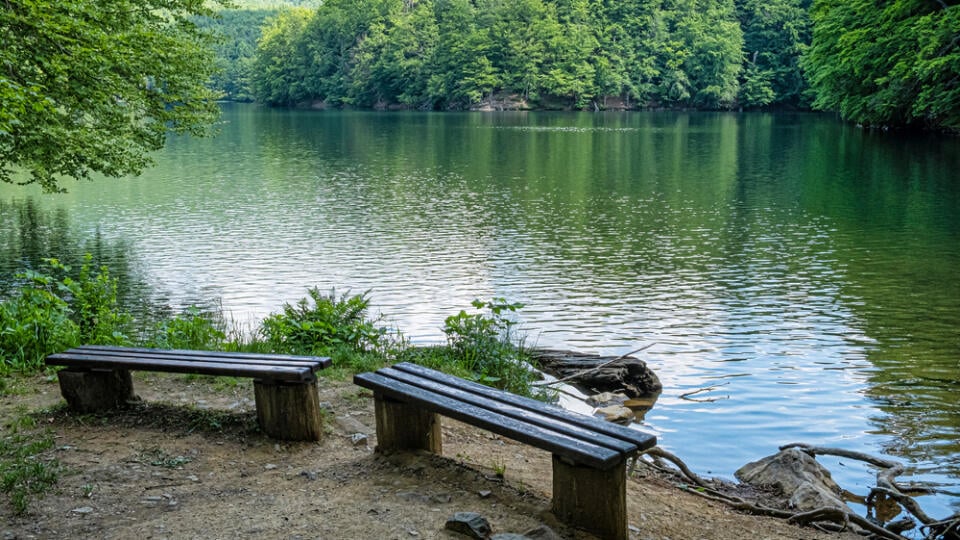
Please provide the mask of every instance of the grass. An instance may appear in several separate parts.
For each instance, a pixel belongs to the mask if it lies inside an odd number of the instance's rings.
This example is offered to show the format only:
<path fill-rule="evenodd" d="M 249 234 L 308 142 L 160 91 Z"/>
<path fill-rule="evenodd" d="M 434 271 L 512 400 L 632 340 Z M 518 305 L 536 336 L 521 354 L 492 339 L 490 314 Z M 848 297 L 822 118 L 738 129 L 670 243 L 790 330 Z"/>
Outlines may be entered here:
<path fill-rule="evenodd" d="M 48 429 L 44 430 L 38 429 L 34 417 L 22 413 L 7 426 L 0 441 L 0 489 L 8 498 L 14 514 L 23 514 L 32 500 L 41 497 L 55 486 L 61 473 L 62 467 L 56 459 L 49 456 L 48 452 L 54 445 L 53 433 Z"/>

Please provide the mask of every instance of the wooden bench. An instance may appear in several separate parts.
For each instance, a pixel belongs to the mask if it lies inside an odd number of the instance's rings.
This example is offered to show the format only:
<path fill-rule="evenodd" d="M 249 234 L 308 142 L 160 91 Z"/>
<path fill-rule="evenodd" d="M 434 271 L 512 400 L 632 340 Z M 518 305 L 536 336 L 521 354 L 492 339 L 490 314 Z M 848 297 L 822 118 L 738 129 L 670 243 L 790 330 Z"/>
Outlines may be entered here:
<path fill-rule="evenodd" d="M 355 375 L 354 383 L 374 391 L 378 452 L 421 449 L 440 454 L 442 450 L 439 415 L 449 417 L 551 452 L 553 456 L 553 512 L 561 521 L 587 530 L 605 539 L 621 540 L 628 537 L 626 510 L 626 459 L 657 444 L 655 437 L 636 430 L 565 410 L 555 406 L 481 385 L 414 364 L 401 363 L 374 372 Z"/>
<path fill-rule="evenodd" d="M 330 365 L 330 359 L 318 357 L 118 347 L 110 346 L 83 346 L 46 356 L 45 363 L 50 366 L 66 366 L 57 373 L 61 391 L 70 408 L 79 412 L 95 412 L 115 408 L 139 399 L 134 393 L 130 371 L 136 370 L 253 378 L 258 421 L 262 430 L 271 437 L 287 440 L 319 440 L 322 432 L 320 411 L 315 372 Z"/>

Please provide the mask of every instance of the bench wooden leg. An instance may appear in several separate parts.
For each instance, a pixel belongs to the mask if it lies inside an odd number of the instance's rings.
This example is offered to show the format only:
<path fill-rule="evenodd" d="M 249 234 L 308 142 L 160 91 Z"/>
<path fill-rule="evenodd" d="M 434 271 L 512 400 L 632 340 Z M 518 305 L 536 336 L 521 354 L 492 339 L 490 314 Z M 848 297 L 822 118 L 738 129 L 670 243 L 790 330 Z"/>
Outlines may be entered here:
<path fill-rule="evenodd" d="M 256 407 L 259 426 L 268 436 L 278 439 L 296 441 L 315 441 L 321 439 L 323 427 L 316 381 L 308 383 L 284 384 L 271 381 L 254 380 L 254 386 Z"/>
<path fill-rule="evenodd" d="M 626 509 L 626 465 L 625 461 L 607 470 L 600 470 L 589 467 L 569 464 L 554 454 L 553 459 L 553 511 L 557 518 L 568 524 L 588 531 L 604 539 L 615 540 L 626 540 L 628 536 Z"/>
<path fill-rule="evenodd" d="M 425 450 L 442 455 L 441 425 L 439 416 L 416 406 L 395 401 L 379 394 L 375 393 L 375 408 L 377 440 L 377 451 L 387 453 L 396 450 Z"/>
<path fill-rule="evenodd" d="M 140 399 L 134 394 L 132 379 L 129 370 L 84 370 L 67 368 L 57 372 L 61 393 L 72 410 L 83 413 L 88 413 L 114 409 Z"/>

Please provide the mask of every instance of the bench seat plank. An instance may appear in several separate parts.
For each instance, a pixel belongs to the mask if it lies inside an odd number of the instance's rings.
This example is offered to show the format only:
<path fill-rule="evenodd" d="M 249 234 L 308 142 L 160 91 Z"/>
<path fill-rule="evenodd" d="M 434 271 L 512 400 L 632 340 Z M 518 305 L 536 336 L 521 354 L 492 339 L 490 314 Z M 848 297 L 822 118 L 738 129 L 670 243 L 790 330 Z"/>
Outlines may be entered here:
<path fill-rule="evenodd" d="M 95 346 L 85 345 L 70 349 L 67 353 L 81 353 L 121 357 L 195 359 L 200 359 L 211 362 L 224 361 L 234 363 L 249 363 L 261 365 L 296 365 L 315 366 L 319 369 L 329 367 L 331 360 L 325 357 L 305 356 L 293 356 L 270 354 L 189 350 L 140 348 L 111 346 Z"/>
<path fill-rule="evenodd" d="M 117 369 L 199 374 L 205 375 L 247 377 L 295 382 L 308 382 L 315 379 L 314 371 L 309 367 L 287 367 L 271 365 L 260 365 L 217 362 L 191 361 L 128 357 L 120 358 L 83 354 L 71 354 L 59 353 L 47 357 L 46 365 L 55 365 L 84 369 L 113 370 Z"/>
<path fill-rule="evenodd" d="M 493 388 L 411 363 L 399 363 L 392 366 L 393 368 L 442 383 L 487 398 L 524 409 L 602 434 L 635 445 L 637 450 L 646 450 L 656 445 L 656 436 L 597 418 L 569 411 L 553 405 Z"/>
<path fill-rule="evenodd" d="M 460 400 L 450 396 L 441 394 L 375 373 L 364 373 L 354 376 L 354 383 L 396 400 L 416 405 L 432 412 L 471 424 L 518 441 L 526 443 L 582 464 L 599 469 L 607 469 L 624 461 L 621 452 L 566 434 L 528 423 Z"/>
<path fill-rule="evenodd" d="M 522 407 L 469 392 L 465 390 L 399 370 L 390 368 L 384 368 L 377 371 L 380 375 L 391 378 L 486 409 L 495 411 L 506 416 L 593 443 L 597 445 L 606 447 L 628 456 L 638 451 L 637 444 L 612 437 L 554 417 L 542 414 L 538 411 Z"/>

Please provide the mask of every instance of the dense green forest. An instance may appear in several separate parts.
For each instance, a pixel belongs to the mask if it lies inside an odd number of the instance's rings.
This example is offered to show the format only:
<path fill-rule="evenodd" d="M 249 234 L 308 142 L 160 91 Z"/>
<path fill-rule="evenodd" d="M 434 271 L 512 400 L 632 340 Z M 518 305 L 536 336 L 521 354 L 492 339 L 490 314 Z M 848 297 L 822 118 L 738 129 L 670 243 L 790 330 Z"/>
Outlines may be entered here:
<path fill-rule="evenodd" d="M 858 0 L 327 0 L 323 2 L 242 2 L 244 10 L 223 12 L 220 20 L 212 22 L 225 37 L 218 52 L 224 69 L 216 84 L 226 97 L 283 106 L 320 102 L 327 106 L 436 110 L 511 107 L 586 109 L 664 107 L 710 109 L 757 108 L 815 108 L 837 111 L 845 118 L 872 126 L 918 125 L 935 128 L 960 129 L 960 17 L 955 0 L 899 0 L 876 3 Z"/>

